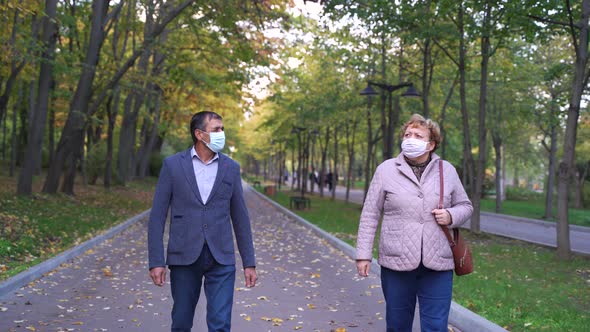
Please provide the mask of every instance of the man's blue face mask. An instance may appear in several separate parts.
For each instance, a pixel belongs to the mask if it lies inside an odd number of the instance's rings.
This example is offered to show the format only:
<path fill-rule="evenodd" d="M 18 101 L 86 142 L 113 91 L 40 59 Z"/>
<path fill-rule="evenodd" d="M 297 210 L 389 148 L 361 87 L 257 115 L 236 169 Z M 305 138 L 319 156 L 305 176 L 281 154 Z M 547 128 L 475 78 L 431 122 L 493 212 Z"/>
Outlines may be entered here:
<path fill-rule="evenodd" d="M 224 147 L 225 145 L 225 135 L 224 131 L 214 132 L 210 132 L 210 133 L 203 131 L 201 132 L 206 133 L 208 134 L 210 138 L 210 142 L 208 143 L 204 141 L 203 141 L 207 147 L 211 150 L 216 153 L 220 152 Z"/>

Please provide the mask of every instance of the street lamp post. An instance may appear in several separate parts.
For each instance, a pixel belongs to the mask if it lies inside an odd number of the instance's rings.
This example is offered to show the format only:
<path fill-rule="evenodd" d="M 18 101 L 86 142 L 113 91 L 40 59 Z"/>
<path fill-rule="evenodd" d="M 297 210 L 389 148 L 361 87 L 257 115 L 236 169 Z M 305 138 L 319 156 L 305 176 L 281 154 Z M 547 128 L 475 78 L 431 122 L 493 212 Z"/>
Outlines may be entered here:
<path fill-rule="evenodd" d="M 392 98 L 393 92 L 402 88 L 407 87 L 406 91 L 402 93 L 402 97 L 417 97 L 421 96 L 419 92 L 414 87 L 413 83 L 409 82 L 401 83 L 396 85 L 392 85 L 370 81 L 368 81 L 367 87 L 359 93 L 368 97 L 379 94 L 371 86 L 375 86 L 387 92 L 388 92 L 388 106 L 389 120 L 386 125 L 384 114 L 382 117 L 382 129 L 384 141 L 384 147 L 383 156 L 384 160 L 391 158 L 393 154 L 393 133 L 394 129 L 393 127 L 397 125 L 393 119 L 393 107 Z"/>

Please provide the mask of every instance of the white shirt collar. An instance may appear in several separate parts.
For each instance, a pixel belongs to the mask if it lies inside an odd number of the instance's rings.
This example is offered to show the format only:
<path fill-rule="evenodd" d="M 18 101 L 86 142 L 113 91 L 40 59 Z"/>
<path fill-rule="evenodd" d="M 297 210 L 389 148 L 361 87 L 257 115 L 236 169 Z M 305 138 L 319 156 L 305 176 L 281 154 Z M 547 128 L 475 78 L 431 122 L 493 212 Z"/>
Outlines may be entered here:
<path fill-rule="evenodd" d="M 191 149 L 191 157 L 194 158 L 196 157 L 198 160 L 205 164 L 196 151 L 195 147 L 193 146 Z M 206 163 L 206 165 L 210 164 L 216 160 L 219 159 L 219 154 L 217 153 L 215 153 L 214 157 Z"/>

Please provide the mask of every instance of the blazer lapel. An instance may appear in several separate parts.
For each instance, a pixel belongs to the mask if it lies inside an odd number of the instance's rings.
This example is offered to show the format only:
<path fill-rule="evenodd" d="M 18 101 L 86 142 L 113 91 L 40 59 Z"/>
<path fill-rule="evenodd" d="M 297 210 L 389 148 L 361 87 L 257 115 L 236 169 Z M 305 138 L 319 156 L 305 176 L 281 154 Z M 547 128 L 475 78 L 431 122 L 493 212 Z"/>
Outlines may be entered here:
<path fill-rule="evenodd" d="M 199 201 L 203 204 L 203 203 L 195 176 L 191 153 L 191 149 L 188 149 L 182 156 L 182 160 L 181 162 L 184 173 L 188 183 L 191 189 Z"/>
<path fill-rule="evenodd" d="M 209 196 L 210 198 L 214 197 L 215 192 L 218 190 L 226 172 L 226 169 L 228 165 L 228 157 L 227 157 L 221 153 L 218 153 L 218 168 L 214 184 L 211 190 L 211 192 Z"/>

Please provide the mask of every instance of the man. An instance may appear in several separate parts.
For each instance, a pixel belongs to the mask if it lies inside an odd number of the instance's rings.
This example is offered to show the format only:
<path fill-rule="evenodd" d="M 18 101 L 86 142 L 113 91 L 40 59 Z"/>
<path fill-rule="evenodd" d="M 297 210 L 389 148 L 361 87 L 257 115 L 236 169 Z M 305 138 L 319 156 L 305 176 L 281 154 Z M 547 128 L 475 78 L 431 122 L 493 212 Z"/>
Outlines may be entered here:
<path fill-rule="evenodd" d="M 173 302 L 171 332 L 191 331 L 195 308 L 198 302 L 203 278 L 205 295 L 207 300 L 207 323 L 209 331 L 230 331 L 235 275 L 235 255 L 232 232 L 232 225 L 243 264 L 246 287 L 254 287 L 256 282 L 255 259 L 250 222 L 243 196 L 239 165 L 219 151 L 224 147 L 225 141 L 224 129 L 221 116 L 213 112 L 204 111 L 194 115 L 189 125 L 194 147 L 165 159 L 160 174 L 153 201 L 148 230 L 149 274 L 155 285 L 163 286 L 166 280 L 166 264 L 169 268 Z M 170 212 L 169 237 L 166 260 L 164 260 L 163 235 L 169 208 Z"/>

